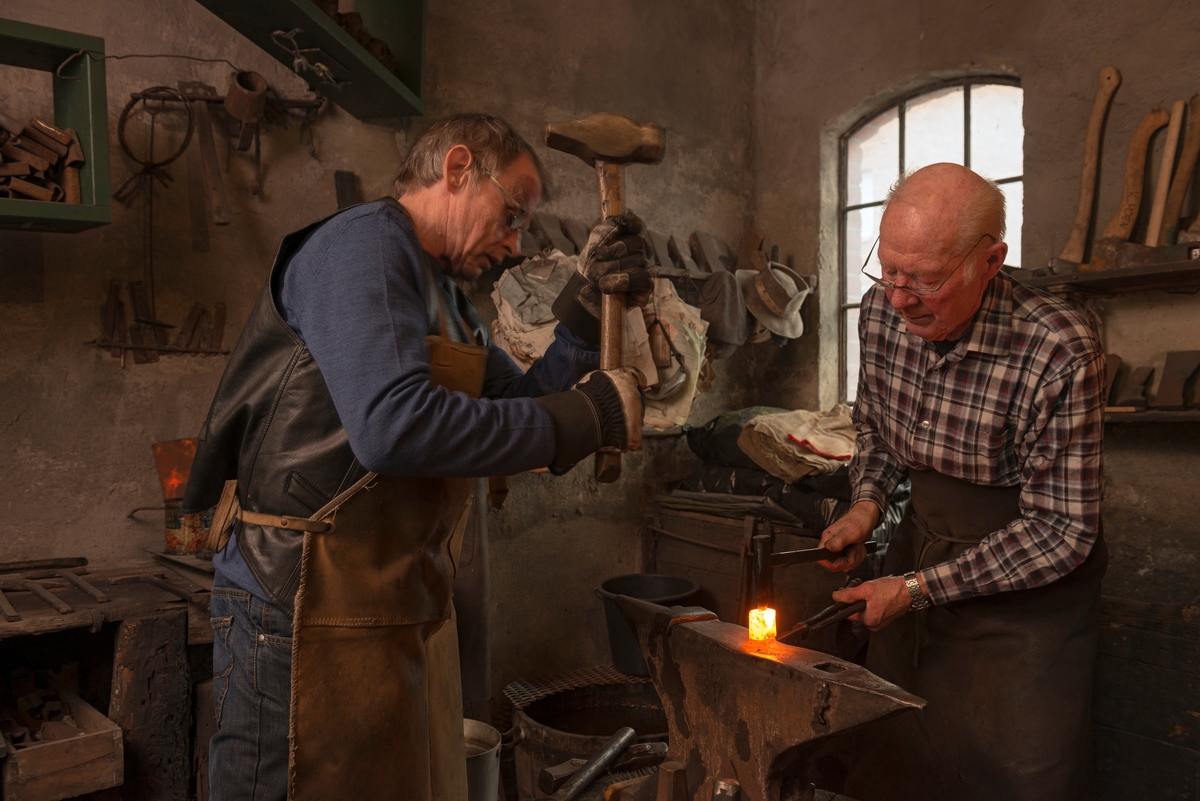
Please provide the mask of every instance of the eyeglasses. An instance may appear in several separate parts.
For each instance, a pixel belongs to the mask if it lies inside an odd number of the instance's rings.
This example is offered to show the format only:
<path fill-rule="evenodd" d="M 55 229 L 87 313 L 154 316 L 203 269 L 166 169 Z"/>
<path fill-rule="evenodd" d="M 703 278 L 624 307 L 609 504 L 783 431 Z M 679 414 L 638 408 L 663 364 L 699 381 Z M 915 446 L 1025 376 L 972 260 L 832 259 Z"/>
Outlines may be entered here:
<path fill-rule="evenodd" d="M 532 216 L 532 212 L 528 211 L 512 194 L 507 191 L 491 173 L 487 173 L 488 177 L 503 194 L 511 204 L 508 208 L 510 215 L 506 225 L 512 230 L 520 230 L 525 228 L 528 224 Z"/>
<path fill-rule="evenodd" d="M 984 239 L 989 237 L 996 241 L 996 236 L 985 233 L 980 238 L 962 258 L 959 262 L 936 286 L 928 287 L 920 286 L 898 285 L 875 276 L 867 272 L 867 267 L 881 238 L 876 239 L 863 265 L 861 272 L 875 284 L 888 291 L 901 289 L 914 295 L 924 297 L 931 296 L 939 292 L 954 274 L 966 261 Z"/>

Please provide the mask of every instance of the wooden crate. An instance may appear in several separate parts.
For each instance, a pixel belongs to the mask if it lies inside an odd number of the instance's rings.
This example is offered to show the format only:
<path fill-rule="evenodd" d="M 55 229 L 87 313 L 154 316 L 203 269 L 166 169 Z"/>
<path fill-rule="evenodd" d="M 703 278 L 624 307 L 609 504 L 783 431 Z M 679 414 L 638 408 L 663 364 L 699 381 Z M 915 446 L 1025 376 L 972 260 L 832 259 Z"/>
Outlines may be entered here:
<path fill-rule="evenodd" d="M 73 718 L 87 734 L 66 740 L 40 743 L 19 749 L 9 746 L 3 769 L 3 798 L 7 801 L 56 801 L 117 786 L 123 782 L 123 745 L 121 728 L 70 691 L 59 689 L 60 697 L 69 704 Z"/>
<path fill-rule="evenodd" d="M 750 559 L 742 557 L 744 542 L 748 548 L 747 521 L 693 512 L 672 510 L 655 504 L 653 511 L 654 525 L 647 534 L 647 571 L 691 578 L 702 587 L 692 604 L 712 610 L 723 621 L 746 625 L 739 599 L 750 592 Z M 846 575 L 831 573 L 815 563 L 777 567 L 774 572 L 774 587 L 778 629 L 780 633 L 832 603 L 831 593 L 844 585 Z M 848 659 L 861 648 L 862 642 L 847 637 L 847 629 L 832 626 L 817 633 L 805 643 L 807 647 Z M 819 547 L 819 534 L 803 528 L 774 523 L 775 552 Z M 759 521 L 753 533 L 763 533 L 763 522 Z"/>

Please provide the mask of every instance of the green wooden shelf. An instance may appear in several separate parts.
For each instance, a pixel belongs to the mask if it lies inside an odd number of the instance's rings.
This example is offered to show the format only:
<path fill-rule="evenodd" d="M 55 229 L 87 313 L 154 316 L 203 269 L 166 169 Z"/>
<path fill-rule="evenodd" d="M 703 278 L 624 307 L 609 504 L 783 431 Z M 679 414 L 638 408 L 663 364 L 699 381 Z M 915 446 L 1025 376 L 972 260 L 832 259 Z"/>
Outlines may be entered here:
<path fill-rule="evenodd" d="M 355 8 L 373 37 L 386 41 L 398 66 L 394 75 L 310 0 L 198 0 L 207 8 L 290 69 L 294 68 L 293 55 L 276 41 L 274 34 L 298 30 L 294 39 L 309 61 L 324 64 L 338 81 L 336 86 L 323 82 L 309 69 L 298 72 L 310 85 L 357 118 L 365 120 L 423 114 L 425 26 L 425 0 L 357 0 Z"/>
<path fill-rule="evenodd" d="M 111 223 L 110 182 L 108 168 L 107 106 L 104 63 L 81 55 L 63 69 L 63 77 L 53 76 L 54 124 L 61 128 L 74 128 L 79 135 L 85 158 L 81 171 L 82 204 L 76 204 L 0 198 L 0 228 L 37 231 L 76 232 Z M 0 19 L 0 64 L 54 73 L 66 59 L 82 50 L 98 55 L 104 55 L 104 39 L 96 37 L 8 20 Z"/>

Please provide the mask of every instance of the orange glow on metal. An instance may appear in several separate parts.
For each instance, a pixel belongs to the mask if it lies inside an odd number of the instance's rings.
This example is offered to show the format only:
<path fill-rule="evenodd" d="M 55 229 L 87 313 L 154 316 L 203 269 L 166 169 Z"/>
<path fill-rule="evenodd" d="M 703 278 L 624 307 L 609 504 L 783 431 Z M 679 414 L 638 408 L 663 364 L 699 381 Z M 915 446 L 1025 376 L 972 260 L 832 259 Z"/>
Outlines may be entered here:
<path fill-rule="evenodd" d="M 774 640 L 777 634 L 776 623 L 776 610 L 767 607 L 765 608 L 751 609 L 749 615 L 749 640 Z"/>

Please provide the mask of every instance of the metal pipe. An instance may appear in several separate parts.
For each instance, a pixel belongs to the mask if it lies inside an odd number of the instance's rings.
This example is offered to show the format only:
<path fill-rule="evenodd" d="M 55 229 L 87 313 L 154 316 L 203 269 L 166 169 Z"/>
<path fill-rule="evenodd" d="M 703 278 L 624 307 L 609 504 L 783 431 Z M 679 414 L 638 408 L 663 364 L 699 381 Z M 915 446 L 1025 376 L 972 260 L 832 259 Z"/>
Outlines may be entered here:
<path fill-rule="evenodd" d="M 590 758 L 586 764 L 561 788 L 551 797 L 557 801 L 570 801 L 576 797 L 615 761 L 635 739 L 636 733 L 631 727 L 623 727 L 617 731 L 604 747 Z"/>
<path fill-rule="evenodd" d="M 845 551 L 833 552 L 823 548 L 815 548 L 790 551 L 778 552 L 771 555 L 771 565 L 776 566 L 781 566 L 793 564 L 810 563 L 831 559 L 842 555 Z M 878 542 L 870 541 L 863 544 L 867 554 L 877 553 L 878 548 Z"/>
<path fill-rule="evenodd" d="M 773 594 L 773 572 L 771 555 L 772 539 L 771 534 L 759 534 L 752 537 L 753 573 L 753 596 L 758 607 L 762 608 L 772 606 Z"/>

